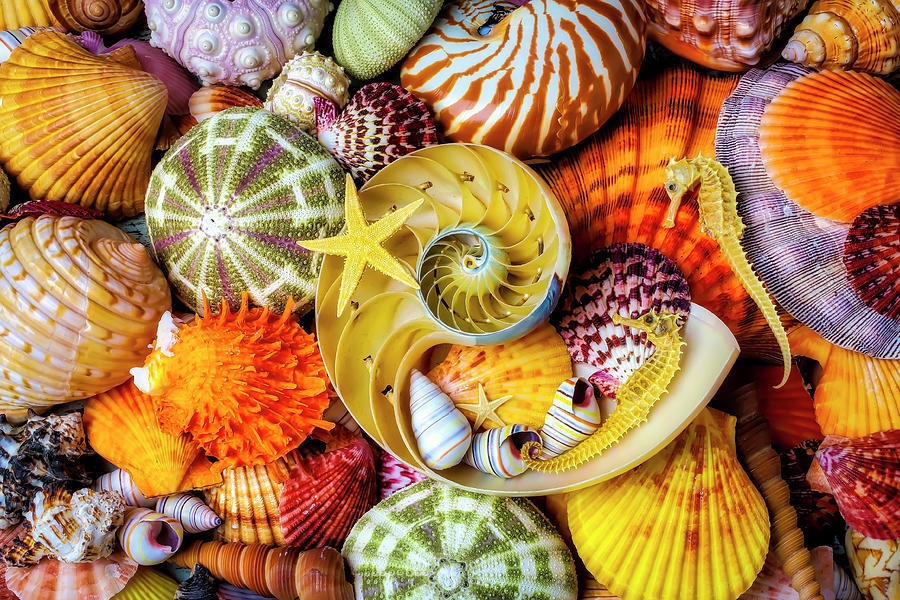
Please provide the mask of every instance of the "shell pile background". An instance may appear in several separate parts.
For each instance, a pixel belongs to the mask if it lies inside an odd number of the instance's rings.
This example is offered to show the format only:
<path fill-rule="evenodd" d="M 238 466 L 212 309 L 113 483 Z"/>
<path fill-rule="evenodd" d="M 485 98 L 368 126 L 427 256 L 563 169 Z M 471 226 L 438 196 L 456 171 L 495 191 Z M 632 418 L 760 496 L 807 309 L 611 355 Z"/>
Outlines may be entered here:
<path fill-rule="evenodd" d="M 900 156 L 900 0 L 0 0 L 0 600 L 900 600 Z"/>

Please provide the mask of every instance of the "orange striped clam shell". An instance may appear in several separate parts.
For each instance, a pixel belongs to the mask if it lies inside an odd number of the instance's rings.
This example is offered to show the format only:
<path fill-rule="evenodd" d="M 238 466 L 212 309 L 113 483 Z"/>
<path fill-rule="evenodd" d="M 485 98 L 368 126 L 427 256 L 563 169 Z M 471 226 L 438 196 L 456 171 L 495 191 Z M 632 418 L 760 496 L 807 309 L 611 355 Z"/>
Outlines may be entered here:
<path fill-rule="evenodd" d="M 207 86 L 199 89 L 191 97 L 189 103 L 190 115 L 199 123 L 217 113 L 230 108 L 248 106 L 262 108 L 264 103 L 251 93 L 241 88 L 230 86 Z"/>

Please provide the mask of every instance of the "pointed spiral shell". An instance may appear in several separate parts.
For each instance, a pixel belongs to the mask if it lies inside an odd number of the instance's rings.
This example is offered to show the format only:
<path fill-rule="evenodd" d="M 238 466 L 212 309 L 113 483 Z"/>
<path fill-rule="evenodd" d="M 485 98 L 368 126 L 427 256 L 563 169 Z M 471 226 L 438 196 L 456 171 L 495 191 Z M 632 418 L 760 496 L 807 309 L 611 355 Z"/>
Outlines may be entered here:
<path fill-rule="evenodd" d="M 180 493 L 158 499 L 155 506 L 157 512 L 177 519 L 182 525 L 185 532 L 195 534 L 213 529 L 221 525 L 222 519 L 197 497 L 186 493 Z"/>
<path fill-rule="evenodd" d="M 67 30 L 71 32 L 94 31 L 109 35 L 121 33 L 131 28 L 143 14 L 143 3 L 139 0 L 48 0 L 50 9 L 57 21 Z"/>
<path fill-rule="evenodd" d="M 156 500 L 146 498 L 135 483 L 128 472 L 123 469 L 117 469 L 114 471 L 103 475 L 94 482 L 92 489 L 99 491 L 115 491 L 122 495 L 127 506 L 150 508 L 155 506 Z"/>

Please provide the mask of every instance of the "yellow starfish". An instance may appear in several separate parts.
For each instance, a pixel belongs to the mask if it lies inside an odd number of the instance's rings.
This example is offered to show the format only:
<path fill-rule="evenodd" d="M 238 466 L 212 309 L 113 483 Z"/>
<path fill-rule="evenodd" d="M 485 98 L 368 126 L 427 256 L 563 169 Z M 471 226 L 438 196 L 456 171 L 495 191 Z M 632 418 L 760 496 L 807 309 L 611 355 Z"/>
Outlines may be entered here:
<path fill-rule="evenodd" d="M 369 225 L 363 213 L 356 188 L 349 173 L 346 178 L 345 205 L 345 232 L 335 237 L 298 242 L 301 246 L 309 250 L 329 255 L 344 256 L 345 260 L 338 303 L 338 317 L 342 314 L 360 280 L 366 265 L 413 288 L 418 289 L 419 284 L 402 263 L 380 245 L 397 232 L 403 224 L 424 202 L 424 197 L 385 216 L 373 224 Z"/>
<path fill-rule="evenodd" d="M 481 427 L 485 420 L 490 419 L 502 427 L 506 425 L 504 421 L 497 415 L 496 410 L 498 408 L 514 397 L 509 395 L 490 401 L 487 398 L 483 384 L 478 381 L 478 403 L 457 403 L 455 407 L 475 413 L 476 415 L 473 431 L 477 431 Z"/>

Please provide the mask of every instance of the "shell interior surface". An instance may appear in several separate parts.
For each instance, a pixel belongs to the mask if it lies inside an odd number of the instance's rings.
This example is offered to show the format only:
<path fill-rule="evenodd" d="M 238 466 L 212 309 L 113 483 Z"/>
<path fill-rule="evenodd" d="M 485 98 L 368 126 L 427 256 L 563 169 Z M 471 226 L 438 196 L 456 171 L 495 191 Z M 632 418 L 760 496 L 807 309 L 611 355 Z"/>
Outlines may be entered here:
<path fill-rule="evenodd" d="M 868 307 L 852 284 L 842 259 L 850 225 L 817 216 L 793 202 L 775 184 L 767 172 L 760 150 L 760 124 L 768 103 L 792 82 L 808 74 L 808 70 L 797 65 L 778 63 L 768 69 L 750 71 L 723 105 L 716 140 L 716 158 L 729 169 L 740 197 L 739 209 L 746 228 L 742 243 L 749 259 L 777 303 L 792 316 L 835 345 L 878 358 L 900 358 L 900 319 L 887 317 Z"/>
<path fill-rule="evenodd" d="M 687 319 L 690 313 L 691 295 L 687 281 L 674 262 L 655 249 L 638 243 L 614 245 L 594 252 L 569 279 L 566 293 L 555 319 L 557 328 L 565 341 L 574 361 L 586 363 L 597 369 L 589 381 L 607 396 L 615 398 L 616 391 L 643 364 L 653 355 L 654 348 L 643 331 L 613 322 L 612 315 L 616 314 L 627 319 L 635 319 L 651 311 L 672 313 Z"/>
<path fill-rule="evenodd" d="M 853 221 L 844 243 L 844 253 L 842 259 L 851 283 L 864 303 L 870 308 L 881 314 L 894 319 L 900 318 L 900 203 L 889 206 L 876 206 L 863 211 Z"/>
<path fill-rule="evenodd" d="M 298 312 L 310 311 L 315 290 L 315 277 L 323 258 L 302 248 L 296 241 L 337 235 L 343 224 L 344 175 L 335 161 L 311 138 L 289 122 L 260 108 L 234 108 L 219 113 L 196 126 L 165 155 L 152 174 L 146 205 L 148 229 L 156 258 L 165 268 L 176 293 L 193 309 L 203 314 L 203 292 L 215 307 L 224 299 L 236 310 L 243 292 L 249 292 L 253 303 L 281 311 L 291 296 Z"/>
<path fill-rule="evenodd" d="M 144 508 L 134 508 L 129 511 L 122 526 L 117 534 L 120 545 L 127 556 L 139 564 L 147 566 L 162 563 L 172 556 L 179 550 L 184 538 L 184 529 L 178 520 L 163 514 Z"/>
<path fill-rule="evenodd" d="M 385 499 L 360 519 L 354 527 L 342 551 L 355 578 L 355 584 L 361 598 L 422 599 L 452 598 L 462 600 L 478 600 L 505 597 L 521 600 L 575 600 L 577 596 L 576 576 L 571 554 L 556 530 L 530 501 L 477 494 L 429 480 L 414 485 Z"/>
<path fill-rule="evenodd" d="M 640 4 L 634 0 L 532 0 L 517 7 L 515 3 L 490 0 L 457 0 L 446 4 L 430 32 L 421 40 L 404 61 L 400 84 L 428 104 L 447 137 L 453 141 L 483 144 L 501 149 L 523 159 L 548 155 L 570 147 L 597 130 L 618 109 L 634 84 L 644 54 L 644 22 Z M 522 52 L 522 40 L 530 40 L 529 52 Z"/>

